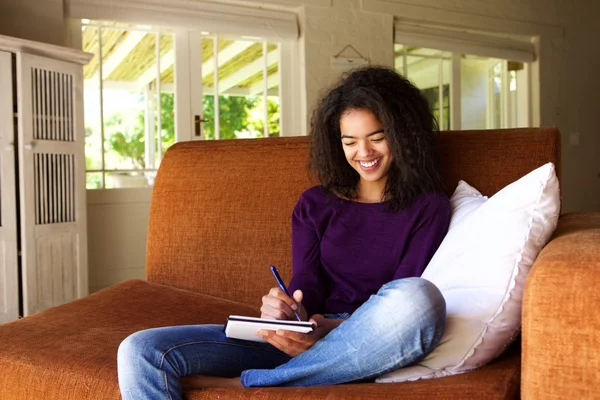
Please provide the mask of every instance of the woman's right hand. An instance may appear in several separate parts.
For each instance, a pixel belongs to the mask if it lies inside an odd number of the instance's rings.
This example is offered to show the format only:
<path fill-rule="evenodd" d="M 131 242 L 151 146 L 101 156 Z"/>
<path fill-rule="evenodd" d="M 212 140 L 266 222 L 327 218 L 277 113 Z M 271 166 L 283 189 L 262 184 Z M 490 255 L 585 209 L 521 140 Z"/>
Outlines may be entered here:
<path fill-rule="evenodd" d="M 268 294 L 262 297 L 261 318 L 269 319 L 288 320 L 296 320 L 294 311 L 298 311 L 302 321 L 306 321 L 307 319 L 306 311 L 302 305 L 303 294 L 301 290 L 296 290 L 293 294 L 293 298 L 290 297 L 278 287 L 272 287 Z"/>

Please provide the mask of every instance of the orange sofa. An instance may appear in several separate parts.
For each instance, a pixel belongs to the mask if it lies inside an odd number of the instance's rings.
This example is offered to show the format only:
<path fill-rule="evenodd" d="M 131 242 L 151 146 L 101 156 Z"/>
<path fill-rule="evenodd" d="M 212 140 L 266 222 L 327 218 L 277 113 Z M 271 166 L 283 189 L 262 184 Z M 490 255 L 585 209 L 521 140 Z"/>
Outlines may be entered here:
<path fill-rule="evenodd" d="M 119 400 L 116 361 L 118 344 L 129 334 L 145 328 L 182 324 L 223 323 L 229 314 L 257 315 L 261 297 L 274 284 L 268 266 L 276 263 L 286 281 L 290 279 L 291 212 L 300 193 L 313 184 L 306 175 L 307 137 L 178 143 L 168 151 L 160 167 L 153 192 L 147 247 L 147 279 L 126 281 L 70 303 L 0 326 L 0 399 Z M 557 231 L 535 263 L 526 287 L 522 339 L 514 343 L 503 355 L 489 365 L 461 375 L 437 379 L 395 384 L 366 383 L 306 388 L 275 388 L 194 390 L 186 393 L 188 399 L 394 399 L 515 399 L 569 399 L 600 398 L 600 304 L 600 213 L 562 215 Z M 488 196 L 542 164 L 552 160 L 560 168 L 560 141 L 557 129 L 518 129 L 514 130 L 443 132 L 439 142 L 447 194 L 451 194 L 459 179 L 464 179 Z"/>

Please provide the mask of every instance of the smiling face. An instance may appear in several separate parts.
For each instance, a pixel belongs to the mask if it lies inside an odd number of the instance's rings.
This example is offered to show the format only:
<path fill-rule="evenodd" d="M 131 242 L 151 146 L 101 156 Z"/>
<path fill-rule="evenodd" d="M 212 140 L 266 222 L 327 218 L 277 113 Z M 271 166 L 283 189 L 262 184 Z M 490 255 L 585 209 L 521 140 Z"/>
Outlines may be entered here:
<path fill-rule="evenodd" d="M 346 159 L 351 166 L 360 174 L 361 184 L 370 183 L 377 183 L 384 186 L 392 163 L 392 155 L 385 138 L 383 127 L 381 123 L 371 111 L 363 109 L 351 109 L 343 113 L 340 119 L 341 140 Z"/>

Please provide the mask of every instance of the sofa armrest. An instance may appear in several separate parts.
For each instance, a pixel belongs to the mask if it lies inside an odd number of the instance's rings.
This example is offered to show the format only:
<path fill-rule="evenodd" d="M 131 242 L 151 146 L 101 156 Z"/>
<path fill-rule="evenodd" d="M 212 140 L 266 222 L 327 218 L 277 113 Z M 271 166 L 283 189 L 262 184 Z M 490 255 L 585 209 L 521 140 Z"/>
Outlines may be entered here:
<path fill-rule="evenodd" d="M 600 213 L 573 213 L 561 216 L 556 230 L 551 240 L 536 259 L 526 284 L 523 305 L 522 358 L 522 382 L 521 389 L 522 399 L 600 399 Z"/>

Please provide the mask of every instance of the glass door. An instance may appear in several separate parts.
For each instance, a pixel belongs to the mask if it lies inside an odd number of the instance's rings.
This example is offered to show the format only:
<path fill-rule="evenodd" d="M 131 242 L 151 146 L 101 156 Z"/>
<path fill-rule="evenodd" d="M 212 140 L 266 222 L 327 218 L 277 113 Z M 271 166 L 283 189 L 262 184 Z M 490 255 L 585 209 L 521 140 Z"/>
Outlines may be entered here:
<path fill-rule="evenodd" d="M 261 138 L 279 136 L 281 131 L 280 124 L 280 44 L 252 37 L 224 37 L 204 33 L 200 38 L 200 43 L 193 44 L 199 51 L 202 62 L 195 74 L 197 80 L 191 85 L 192 97 L 202 99 L 201 114 L 194 114 L 195 122 L 200 124 L 200 138 L 208 140 L 254 138 Z"/>
<path fill-rule="evenodd" d="M 420 89 L 427 100 L 431 110 L 438 123 L 439 130 L 449 130 L 451 125 L 450 100 L 450 93 L 452 89 L 451 72 L 451 53 L 438 50 L 411 46 L 396 45 L 396 66 L 402 73 Z"/>
<path fill-rule="evenodd" d="M 427 100 L 441 130 L 451 129 L 490 129 L 524 127 L 530 126 L 528 64 L 501 59 L 467 54 L 461 54 L 428 48 L 395 44 L 395 69 L 405 76 L 420 89 Z"/>

